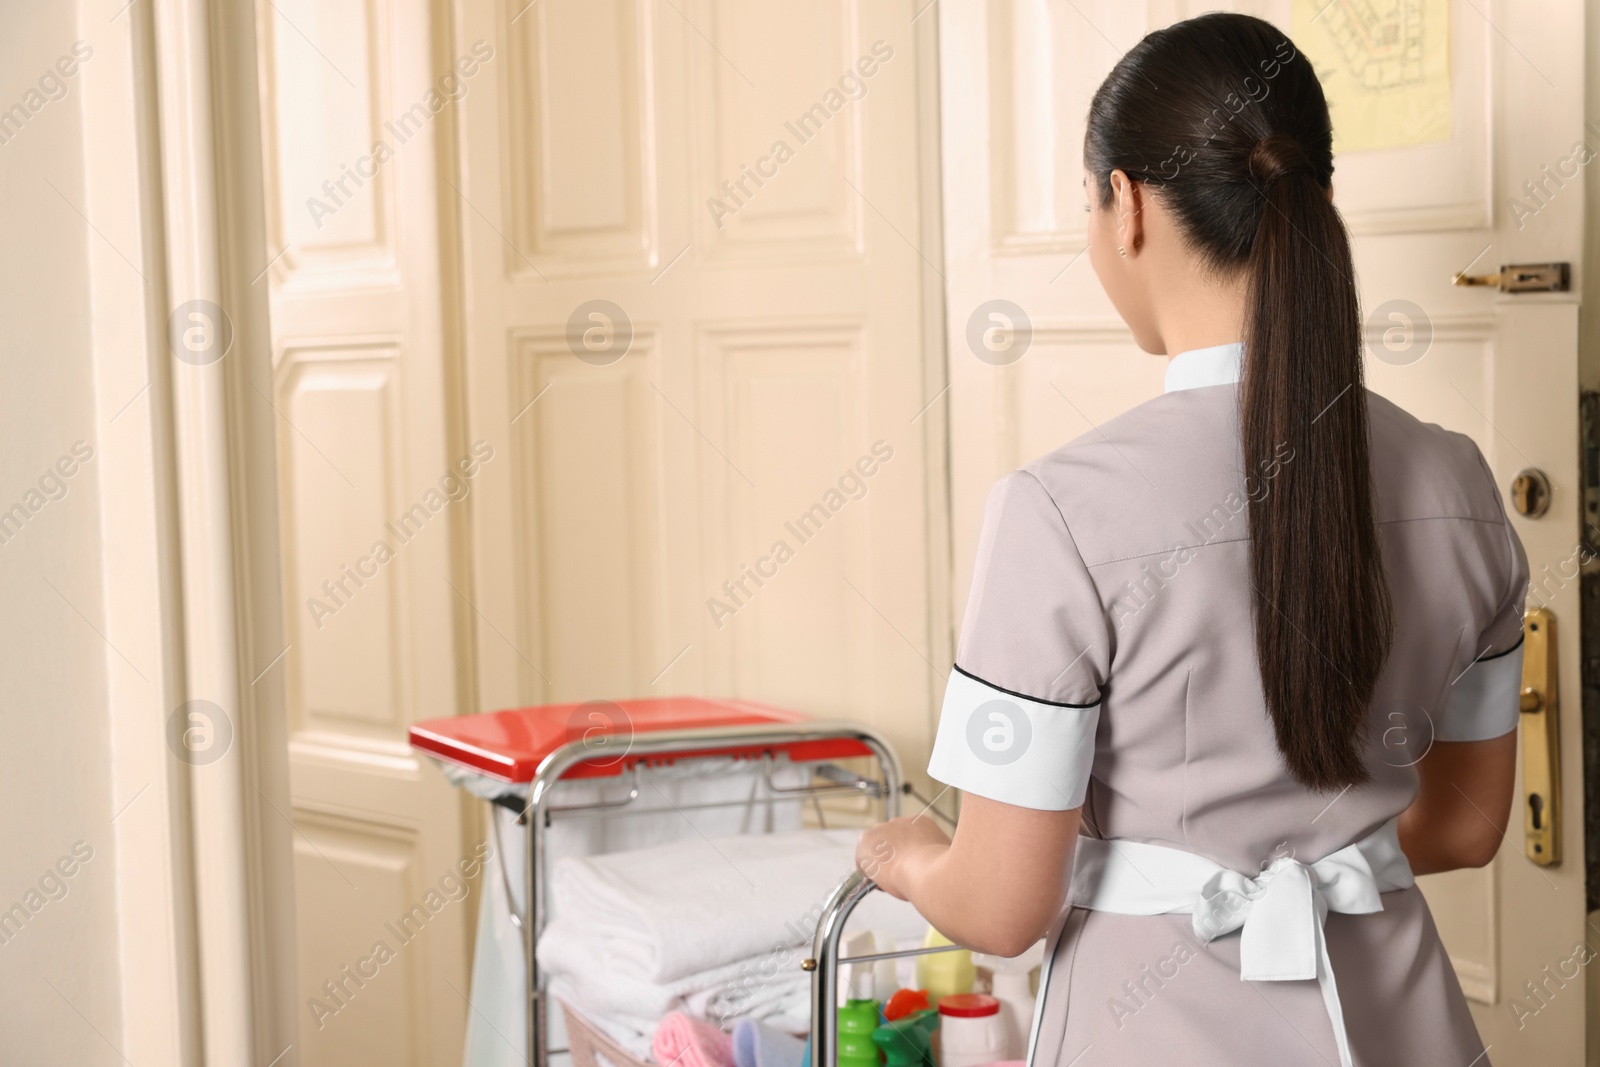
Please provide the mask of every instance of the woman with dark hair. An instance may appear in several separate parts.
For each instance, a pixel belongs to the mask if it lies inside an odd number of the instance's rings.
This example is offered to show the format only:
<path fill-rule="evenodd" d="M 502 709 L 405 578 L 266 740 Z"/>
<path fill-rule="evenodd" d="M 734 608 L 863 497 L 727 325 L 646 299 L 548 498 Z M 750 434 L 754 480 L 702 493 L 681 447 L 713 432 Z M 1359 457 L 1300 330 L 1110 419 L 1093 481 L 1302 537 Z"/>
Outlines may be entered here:
<path fill-rule="evenodd" d="M 925 817 L 888 821 L 862 836 L 862 868 L 960 944 L 1007 956 L 1050 936 L 1030 1057 L 1035 1064 L 1351 1065 L 1485 1064 L 1484 1050 L 1414 875 L 1489 863 L 1507 826 L 1513 782 L 1527 564 L 1483 458 L 1469 438 L 1423 423 L 1363 388 L 1361 327 L 1349 240 L 1333 203 L 1330 115 L 1317 77 L 1283 32 L 1254 17 L 1214 13 L 1150 34 L 1118 62 L 1090 105 L 1085 148 L 1090 262 L 1142 350 L 1171 356 L 1163 394 L 1001 480 L 988 501 L 972 588 L 928 773 L 966 794 L 953 840 Z"/>

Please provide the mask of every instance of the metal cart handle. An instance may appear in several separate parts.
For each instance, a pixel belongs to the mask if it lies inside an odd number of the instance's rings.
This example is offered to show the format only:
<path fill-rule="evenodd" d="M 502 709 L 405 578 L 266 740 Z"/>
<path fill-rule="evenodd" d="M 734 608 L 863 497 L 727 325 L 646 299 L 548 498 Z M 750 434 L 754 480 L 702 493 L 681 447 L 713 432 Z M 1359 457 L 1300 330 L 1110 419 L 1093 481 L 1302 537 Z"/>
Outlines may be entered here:
<path fill-rule="evenodd" d="M 824 905 L 814 937 L 812 957 L 803 962 L 802 967 L 812 971 L 811 1020 L 812 1055 L 812 1067 L 833 1067 L 837 1062 L 837 991 L 840 942 L 849 915 L 859 901 L 877 887 L 861 870 L 854 870 L 840 882 Z"/>
<path fill-rule="evenodd" d="M 814 937 L 812 956 L 802 962 L 802 969 L 812 972 L 811 1019 L 812 1054 L 812 1067 L 837 1067 L 837 1020 L 838 968 L 841 961 L 840 944 L 849 915 L 858 903 L 878 886 L 860 870 L 853 870 L 836 887 L 823 908 Z M 847 957 L 851 961 L 865 962 L 957 951 L 961 946 L 948 944 Z"/>

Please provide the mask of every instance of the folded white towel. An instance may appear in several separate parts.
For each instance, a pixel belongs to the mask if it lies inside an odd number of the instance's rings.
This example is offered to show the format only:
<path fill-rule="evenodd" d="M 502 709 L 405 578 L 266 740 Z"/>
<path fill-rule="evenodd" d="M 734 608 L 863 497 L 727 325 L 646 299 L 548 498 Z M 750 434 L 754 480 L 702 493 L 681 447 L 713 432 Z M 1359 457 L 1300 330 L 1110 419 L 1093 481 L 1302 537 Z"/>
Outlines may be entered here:
<path fill-rule="evenodd" d="M 659 1019 L 670 1011 L 680 1011 L 728 1029 L 740 1017 L 758 1018 L 781 1030 L 800 1034 L 808 1028 L 810 975 L 798 967 L 804 952 L 795 948 L 738 962 L 661 985 L 603 969 L 583 947 L 559 934 L 553 939 L 541 939 L 540 958 L 551 970 L 550 991 L 638 1055 L 645 1052 Z"/>
<path fill-rule="evenodd" d="M 763 959 L 809 941 L 828 895 L 853 866 L 857 829 L 686 839 L 663 846 L 557 861 L 551 880 L 553 921 L 540 939 L 540 962 L 555 975 L 564 971 L 606 974 L 611 981 L 637 981 L 663 987 L 748 961 Z M 872 894 L 856 912 L 851 927 L 889 930 L 899 937 L 920 935 L 924 925 L 910 906 L 881 894 Z M 584 947 L 572 956 L 559 947 L 565 943 Z"/>

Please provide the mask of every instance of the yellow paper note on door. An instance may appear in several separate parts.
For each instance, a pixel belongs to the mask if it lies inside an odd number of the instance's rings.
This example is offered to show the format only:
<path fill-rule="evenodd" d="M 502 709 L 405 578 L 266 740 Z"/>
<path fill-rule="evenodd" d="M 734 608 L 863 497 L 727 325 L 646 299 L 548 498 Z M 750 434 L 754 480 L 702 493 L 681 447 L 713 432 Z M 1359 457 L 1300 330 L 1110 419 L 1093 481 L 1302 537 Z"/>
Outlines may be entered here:
<path fill-rule="evenodd" d="M 1411 145 L 1449 139 L 1451 135 L 1450 14 L 1447 0 L 1293 0 L 1292 37 L 1321 79 L 1332 116 L 1335 152 L 1343 152 Z"/>

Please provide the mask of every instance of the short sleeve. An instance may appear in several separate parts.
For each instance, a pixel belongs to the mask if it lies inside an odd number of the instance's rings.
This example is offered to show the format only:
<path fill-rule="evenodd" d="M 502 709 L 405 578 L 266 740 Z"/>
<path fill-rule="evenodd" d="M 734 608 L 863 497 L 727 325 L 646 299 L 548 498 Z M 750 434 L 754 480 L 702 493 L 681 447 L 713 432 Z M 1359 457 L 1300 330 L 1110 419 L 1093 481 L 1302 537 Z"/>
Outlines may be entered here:
<path fill-rule="evenodd" d="M 1490 574 L 1500 579 L 1493 615 L 1480 630 L 1474 649 L 1476 657 L 1452 683 L 1441 722 L 1435 728 L 1435 739 L 1446 741 L 1480 741 L 1502 736 L 1518 726 L 1523 654 L 1523 617 L 1529 578 L 1528 564 L 1523 546 L 1499 500 L 1499 492 L 1485 463 L 1484 470 L 1498 507 L 1503 534 Z"/>
<path fill-rule="evenodd" d="M 979 541 L 973 583 L 929 765 L 930 776 L 953 787 L 998 801 L 1039 810 L 1070 810 L 1083 804 L 1094 756 L 1096 731 L 1110 648 L 1106 611 L 1060 510 L 1035 475 L 1020 470 L 1001 480 L 991 492 Z"/>

